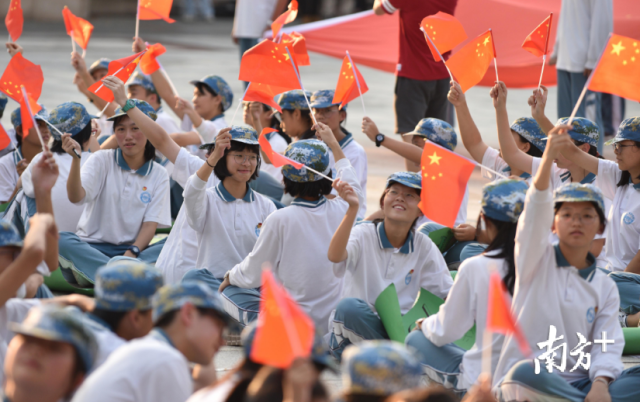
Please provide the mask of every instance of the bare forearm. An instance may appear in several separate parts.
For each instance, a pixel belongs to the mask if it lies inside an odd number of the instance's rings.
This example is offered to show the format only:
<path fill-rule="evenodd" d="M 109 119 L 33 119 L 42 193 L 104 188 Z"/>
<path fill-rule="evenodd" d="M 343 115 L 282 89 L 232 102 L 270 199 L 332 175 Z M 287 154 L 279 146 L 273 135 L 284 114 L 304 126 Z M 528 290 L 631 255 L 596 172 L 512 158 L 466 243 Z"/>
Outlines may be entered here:
<path fill-rule="evenodd" d="M 506 163 L 513 169 L 520 170 L 531 174 L 532 164 L 532 157 L 522 151 L 518 148 L 512 135 L 507 113 L 506 108 L 496 108 L 496 114 L 499 142 L 502 156 Z"/>
<path fill-rule="evenodd" d="M 184 147 L 190 145 L 199 145 L 202 143 L 202 139 L 198 133 L 194 131 L 183 133 L 176 133 L 170 134 L 171 139 L 180 147 Z"/>
<path fill-rule="evenodd" d="M 636 255 L 630 262 L 625 269 L 625 272 L 628 272 L 636 274 L 640 274 L 640 253 L 639 251 Z"/>
<path fill-rule="evenodd" d="M 76 158 L 73 158 L 67 182 L 67 191 L 69 199 L 72 203 L 77 203 L 81 201 L 86 197 L 86 193 L 82 185 L 81 176 L 81 172 L 80 159 Z"/>
<path fill-rule="evenodd" d="M 334 156 L 334 160 L 336 163 L 340 160 L 345 158 L 345 156 L 339 144 L 336 140 L 334 140 L 327 144 L 328 146 L 331 150 Z"/>
<path fill-rule="evenodd" d="M 480 163 L 481 163 L 488 146 L 483 141 L 480 133 L 472 117 L 466 102 L 455 108 L 461 138 L 465 147 L 470 153 L 473 159 Z"/>
<path fill-rule="evenodd" d="M 151 78 L 154 85 L 158 94 L 166 103 L 173 112 L 182 120 L 184 116 L 184 111 L 176 109 L 176 98 L 180 95 L 174 92 L 169 82 L 169 78 L 166 72 L 162 69 L 158 69 L 157 71 L 151 74 Z"/>
<path fill-rule="evenodd" d="M 140 231 L 137 237 L 135 242 L 133 244 L 141 250 L 143 250 L 148 247 L 149 244 L 155 235 L 155 233 L 158 223 L 156 222 L 144 222 L 141 227 Z"/>
<path fill-rule="evenodd" d="M 79 73 L 80 76 L 82 80 L 83 80 L 87 87 L 89 87 L 95 83 L 94 79 L 93 78 L 88 72 L 89 71 L 85 70 Z"/>
<path fill-rule="evenodd" d="M 599 159 L 583 151 L 576 146 L 571 144 L 570 148 L 562 152 L 565 157 L 575 164 L 584 169 L 594 174 L 598 174 Z"/>
<path fill-rule="evenodd" d="M 104 141 L 100 147 L 101 150 L 114 149 L 118 148 L 117 140 L 116 139 L 115 135 L 112 135 Z"/>
<path fill-rule="evenodd" d="M 59 254 L 58 249 L 58 239 L 47 234 L 45 242 L 45 252 L 44 261 L 51 272 L 55 271 L 58 267 L 58 258 Z M 47 213 L 53 215 L 53 209 L 51 195 L 50 193 L 41 193 L 37 186 L 34 188 L 35 192 L 36 208 L 38 213 Z"/>
<path fill-rule="evenodd" d="M 158 150 L 174 164 L 181 148 L 169 137 L 169 135 L 160 125 L 150 118 L 137 108 L 132 108 L 126 113 L 136 124 L 152 144 Z"/>
<path fill-rule="evenodd" d="M 545 153 L 542 158 L 542 161 L 539 169 L 534 179 L 534 184 L 537 190 L 544 191 L 548 189 L 550 185 L 550 177 L 551 167 L 554 159 L 550 157 Z"/>
<path fill-rule="evenodd" d="M 328 259 L 335 264 L 346 260 L 348 256 L 347 247 L 351 231 L 352 228 L 357 217 L 358 210 L 358 206 L 350 206 L 346 214 L 338 228 L 334 234 L 330 243 L 328 251 Z"/>
<path fill-rule="evenodd" d="M 385 138 L 381 145 L 408 160 L 414 163 L 419 164 L 421 163 L 421 159 L 422 151 L 418 146 L 391 138 L 389 136 L 385 136 Z"/>
<path fill-rule="evenodd" d="M 8 299 L 13 298 L 20 287 L 36 269 L 38 265 L 43 259 L 45 246 L 43 241 L 40 242 L 34 242 L 29 247 L 25 247 L 15 260 L 0 274 L 0 306 L 4 306 Z M 43 238 L 45 234 L 40 234 Z"/>
<path fill-rule="evenodd" d="M 554 125 L 545 114 L 542 116 L 535 119 L 538 124 L 543 132 L 547 135 L 554 127 Z"/>
<path fill-rule="evenodd" d="M 202 124 L 203 120 L 200 116 L 196 111 L 192 109 L 189 109 L 185 111 L 185 112 L 189 117 L 194 127 L 198 128 Z"/>

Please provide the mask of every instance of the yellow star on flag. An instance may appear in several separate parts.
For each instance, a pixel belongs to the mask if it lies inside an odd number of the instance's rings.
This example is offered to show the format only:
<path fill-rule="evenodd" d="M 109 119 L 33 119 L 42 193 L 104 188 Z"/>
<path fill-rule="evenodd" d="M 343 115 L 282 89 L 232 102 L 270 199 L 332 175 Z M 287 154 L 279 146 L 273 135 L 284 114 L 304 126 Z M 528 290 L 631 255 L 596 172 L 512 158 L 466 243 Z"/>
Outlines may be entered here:
<path fill-rule="evenodd" d="M 485 47 L 489 42 L 490 40 L 488 36 L 487 36 L 484 41 L 483 43 Z"/>
<path fill-rule="evenodd" d="M 618 41 L 620 42 L 617 44 L 612 44 L 613 50 L 612 48 L 611 54 L 615 53 L 616 55 L 620 56 L 620 52 L 625 49 L 627 49 L 622 45 L 622 41 Z"/>
<path fill-rule="evenodd" d="M 429 157 L 431 161 L 430 160 L 430 165 L 435 163 L 439 165 L 439 161 L 443 158 L 436 155 L 438 154 L 434 151 L 434 153 L 435 154 L 427 156 Z"/>

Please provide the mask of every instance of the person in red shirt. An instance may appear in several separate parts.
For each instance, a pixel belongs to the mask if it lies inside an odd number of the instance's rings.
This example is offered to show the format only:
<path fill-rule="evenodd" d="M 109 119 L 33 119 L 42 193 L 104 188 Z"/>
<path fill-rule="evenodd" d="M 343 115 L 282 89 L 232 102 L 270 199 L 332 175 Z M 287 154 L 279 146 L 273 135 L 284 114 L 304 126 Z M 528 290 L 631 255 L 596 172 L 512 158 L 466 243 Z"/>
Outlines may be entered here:
<path fill-rule="evenodd" d="M 396 119 L 395 132 L 399 134 L 410 132 L 422 118 L 431 117 L 446 121 L 448 104 L 447 95 L 449 88 L 449 75 L 443 63 L 435 61 L 426 43 L 423 33 L 420 29 L 420 23 L 424 17 L 435 14 L 440 11 L 453 15 L 458 0 L 375 0 L 373 10 L 377 15 L 392 14 L 398 10 L 400 24 L 399 47 L 399 60 L 397 65 L 394 107 Z M 405 159 L 407 170 L 416 172 L 421 170 L 418 164 Z M 410 141 L 410 137 L 402 137 L 406 141 Z M 449 56 L 444 54 L 445 59 Z"/>

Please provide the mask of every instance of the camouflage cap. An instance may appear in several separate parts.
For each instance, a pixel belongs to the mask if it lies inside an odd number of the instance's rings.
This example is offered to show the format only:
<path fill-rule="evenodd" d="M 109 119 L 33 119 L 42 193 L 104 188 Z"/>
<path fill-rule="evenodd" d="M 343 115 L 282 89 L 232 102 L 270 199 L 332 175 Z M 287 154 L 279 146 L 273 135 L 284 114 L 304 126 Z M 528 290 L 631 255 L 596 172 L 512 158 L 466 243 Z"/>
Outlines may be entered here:
<path fill-rule="evenodd" d="M 575 117 L 572 122 L 572 129 L 568 133 L 573 140 L 583 143 L 587 143 L 597 148 L 599 137 L 600 137 L 599 128 L 595 123 L 588 119 L 581 117 Z M 568 118 L 562 118 L 558 120 L 557 124 L 568 124 Z"/>
<path fill-rule="evenodd" d="M 547 138 L 536 121 L 532 118 L 528 117 L 521 117 L 513 122 L 510 129 L 514 131 L 524 138 L 541 151 L 544 152 L 546 146 L 546 142 Z"/>
<path fill-rule="evenodd" d="M 22 125 L 21 114 L 21 108 L 19 107 L 13 111 L 11 115 L 11 122 L 14 127 L 14 129 Z M 34 116 L 36 120 L 47 121 L 49 120 L 49 114 L 46 108 L 42 104 L 38 104 L 41 106 L 41 110 Z"/>
<path fill-rule="evenodd" d="M 305 167 L 307 166 L 321 173 L 327 175 L 331 170 L 329 165 L 330 161 L 329 152 L 328 148 L 325 143 L 314 139 L 300 140 L 290 144 L 287 148 L 285 152 L 286 157 L 300 163 L 306 165 L 300 169 L 295 168 L 294 166 L 287 164 L 282 167 L 282 174 L 288 179 L 295 182 L 312 182 L 322 180 L 323 177 L 314 173 Z"/>
<path fill-rule="evenodd" d="M 50 116 L 49 123 L 63 133 L 68 133 L 73 136 L 78 134 L 91 122 L 91 118 L 84 106 L 76 102 L 66 102 L 59 105 L 51 111 Z M 51 130 L 52 134 L 56 140 L 60 140 L 59 135 L 55 130 Z"/>
<path fill-rule="evenodd" d="M 154 121 L 157 119 L 157 113 L 150 104 L 145 101 L 141 100 L 133 99 L 128 99 L 133 102 L 135 106 Z M 107 119 L 109 121 L 113 121 L 118 118 L 126 115 L 126 112 L 123 112 L 121 107 L 115 111 L 113 116 Z"/>
<path fill-rule="evenodd" d="M 318 109 L 329 108 L 327 107 L 342 105 L 339 103 L 333 103 L 333 100 L 335 92 L 334 90 L 320 90 L 315 92 L 311 95 L 310 102 L 311 107 Z M 344 111 L 348 105 L 346 104 L 341 106 Z"/>
<path fill-rule="evenodd" d="M 151 308 L 151 298 L 163 284 L 162 273 L 154 267 L 141 261 L 132 261 L 120 260 L 97 269 L 95 283 L 95 295 L 96 307 L 103 310 L 124 312 L 134 310 L 147 310 Z"/>
<path fill-rule="evenodd" d="M 523 210 L 526 193 L 528 189 L 527 183 L 523 180 L 509 179 L 500 179 L 487 184 L 483 187 L 482 198 L 482 213 L 490 218 L 505 222 L 517 222 L 520 215 Z"/>
<path fill-rule="evenodd" d="M 112 60 L 105 58 L 100 58 L 91 64 L 88 70 L 89 74 L 93 74 L 96 71 L 102 69 L 108 70 L 109 64 Z"/>
<path fill-rule="evenodd" d="M 200 80 L 196 80 L 189 82 L 193 85 L 203 84 L 207 86 L 216 94 L 221 96 L 223 100 L 223 111 L 226 111 L 231 105 L 233 101 L 233 93 L 230 87 L 224 79 L 218 76 L 214 75 L 210 75 L 205 77 Z"/>
<path fill-rule="evenodd" d="M 251 145 L 259 145 L 257 133 L 255 129 L 249 126 L 232 126 L 229 132 L 231 135 L 231 140 Z M 215 144 L 215 137 L 213 142 L 204 144 L 199 147 L 199 149 L 207 149 L 212 148 Z"/>
<path fill-rule="evenodd" d="M 430 141 L 446 148 L 453 152 L 457 145 L 457 135 L 452 126 L 445 121 L 433 118 L 423 118 L 416 126 L 412 132 L 404 134 L 404 136 L 415 135 L 423 137 Z"/>
<path fill-rule="evenodd" d="M 406 186 L 412 188 L 421 190 L 422 186 L 421 177 L 419 173 L 402 171 L 394 173 L 388 177 L 385 188 L 388 188 L 391 184 L 395 182 Z"/>
<path fill-rule="evenodd" d="M 602 193 L 599 188 L 592 184 L 569 183 L 557 188 L 554 192 L 554 203 L 565 202 L 595 202 L 603 213 L 606 214 L 604 206 L 604 198 Z"/>
<path fill-rule="evenodd" d="M 640 142 L 640 117 L 632 117 L 626 119 L 622 121 L 617 132 L 616 136 L 612 139 L 606 142 L 606 145 L 611 145 L 622 141 L 629 140 L 637 142 Z"/>
<path fill-rule="evenodd" d="M 309 106 L 305 98 L 306 93 L 307 98 L 311 98 L 312 94 L 308 91 L 303 92 L 302 90 L 292 90 L 283 93 L 280 95 L 277 101 L 282 110 L 309 110 Z"/>
<path fill-rule="evenodd" d="M 227 325 L 234 324 L 233 319 L 225 312 L 221 298 L 218 293 L 213 291 L 204 283 L 197 281 L 184 281 L 179 283 L 164 286 L 158 290 L 152 299 L 153 311 L 152 315 L 154 323 L 167 313 L 182 308 L 186 303 L 190 303 L 194 306 L 215 311 L 219 316 Z"/>
<path fill-rule="evenodd" d="M 137 85 L 142 87 L 146 90 L 153 93 L 157 93 L 155 86 L 153 82 L 149 76 L 144 74 L 137 70 L 131 77 L 129 81 L 127 82 L 127 86 L 133 86 Z"/>

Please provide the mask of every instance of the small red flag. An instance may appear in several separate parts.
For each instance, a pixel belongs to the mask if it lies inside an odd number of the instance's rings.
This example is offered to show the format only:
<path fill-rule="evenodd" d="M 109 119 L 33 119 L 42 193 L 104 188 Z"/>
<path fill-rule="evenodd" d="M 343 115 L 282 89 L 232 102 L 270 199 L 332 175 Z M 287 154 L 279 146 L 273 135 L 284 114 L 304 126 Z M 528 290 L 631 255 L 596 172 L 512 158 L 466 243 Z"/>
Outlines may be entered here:
<path fill-rule="evenodd" d="M 172 6 L 173 0 L 139 0 L 139 4 L 138 15 L 139 20 L 156 20 L 161 19 L 169 23 L 173 23 L 176 21 L 169 17 Z"/>
<path fill-rule="evenodd" d="M 588 85 L 588 89 L 599 92 L 603 92 L 616 95 L 621 97 L 640 102 L 640 40 L 638 40 L 620 35 L 612 34 L 608 41 L 599 61 L 591 75 Z"/>
<path fill-rule="evenodd" d="M 506 289 L 502 280 L 498 272 L 493 271 L 490 275 L 490 282 L 488 298 L 488 310 L 487 315 L 486 330 L 495 333 L 499 333 L 505 335 L 514 335 L 523 354 L 528 357 L 531 353 L 531 349 L 525 337 L 516 321 L 512 315 L 510 309 L 510 303 L 506 296 Z"/>
<path fill-rule="evenodd" d="M 23 57 L 21 53 L 17 53 L 11 59 L 0 79 L 0 91 L 4 92 L 9 97 L 18 102 L 21 102 L 22 96 L 20 86 L 23 85 L 32 98 L 37 101 L 40 96 L 44 79 L 41 67 L 31 62 L 27 59 Z"/>
<path fill-rule="evenodd" d="M 23 11 L 21 7 L 21 0 L 10 0 L 9 10 L 5 18 L 5 23 L 8 31 L 11 38 L 12 42 L 16 42 L 21 35 L 23 28 Z"/>
<path fill-rule="evenodd" d="M 108 76 L 116 76 L 124 82 L 127 82 L 130 77 L 135 70 L 142 56 L 145 54 L 146 50 L 144 51 L 124 58 L 111 61 L 108 68 Z M 88 90 L 94 93 L 99 97 L 107 102 L 112 102 L 114 98 L 112 91 L 103 85 L 102 81 L 97 81 L 88 88 Z"/>
<path fill-rule="evenodd" d="M 259 139 L 259 143 L 263 151 L 268 157 L 274 167 L 280 167 L 286 164 L 292 165 L 297 169 L 302 169 L 305 165 L 301 163 L 292 160 L 274 151 L 266 137 L 266 134 L 278 131 L 272 128 L 264 128 L 260 134 Z"/>
<path fill-rule="evenodd" d="M 467 35 L 461 23 L 453 16 L 443 12 L 439 12 L 436 14 L 425 17 L 422 21 L 420 26 L 423 31 L 432 41 L 426 40 L 433 57 L 436 62 L 441 60 L 437 51 L 432 47 L 431 41 L 436 46 L 441 55 L 450 51 L 467 39 Z"/>
<path fill-rule="evenodd" d="M 156 43 L 147 47 L 147 52 L 141 57 L 140 64 L 140 69 L 144 74 L 149 75 L 153 73 L 159 69 L 160 65 L 156 59 L 159 56 L 166 52 L 166 48 L 160 43 Z"/>
<path fill-rule="evenodd" d="M 279 32 L 282 27 L 283 26 L 294 21 L 296 19 L 298 11 L 298 0 L 292 0 L 288 7 L 288 10 L 286 11 L 278 17 L 276 19 L 271 25 L 273 33 L 273 39 L 276 39 Z"/>
<path fill-rule="evenodd" d="M 41 106 L 33 99 L 28 92 L 24 95 L 20 102 L 20 107 L 22 134 L 24 140 L 29 134 L 29 130 L 34 127 L 35 121 L 35 115 L 41 110 Z M 27 105 L 26 100 L 29 104 Z"/>
<path fill-rule="evenodd" d="M 463 92 L 467 92 L 466 91 L 480 82 L 484 76 L 488 68 L 495 56 L 495 51 L 491 29 L 484 33 L 468 43 L 461 49 L 448 59 L 447 64 L 456 81 L 460 84 Z"/>
<path fill-rule="evenodd" d="M 522 45 L 522 48 L 538 57 L 548 54 L 548 46 L 553 14 L 552 12 L 541 24 L 528 35 Z"/>
<path fill-rule="evenodd" d="M 81 18 L 76 16 L 65 6 L 62 11 L 66 29 L 68 35 L 73 37 L 75 41 L 81 48 L 86 50 L 94 27 L 91 23 Z"/>
<path fill-rule="evenodd" d="M 254 101 L 262 103 L 270 106 L 276 109 L 282 114 L 282 110 L 280 106 L 274 99 L 275 96 L 282 93 L 288 90 L 285 88 L 279 87 L 266 84 L 255 83 L 251 83 L 245 94 L 243 101 Z"/>
<path fill-rule="evenodd" d="M 353 65 L 348 56 L 345 55 L 341 68 L 339 77 L 332 102 L 333 103 L 340 103 L 340 109 L 341 109 L 354 99 L 360 96 L 360 92 L 363 94 L 368 91 L 368 87 L 363 77 L 354 62 Z M 360 86 L 360 91 L 358 88 L 358 82 Z M 356 75 L 358 81 L 355 80 Z"/>
<path fill-rule="evenodd" d="M 290 50 L 295 59 L 297 66 L 306 66 L 310 65 L 310 61 L 308 53 L 306 46 L 306 41 L 303 35 L 293 31 L 290 35 L 285 33 L 282 34 L 280 43 L 289 47 Z"/>
<path fill-rule="evenodd" d="M 290 57 L 284 45 L 275 43 L 269 40 L 265 40 L 245 52 L 241 60 L 239 80 L 254 83 L 267 84 L 285 88 L 285 90 L 302 89 L 297 77 L 297 65 L 294 70 Z"/>
<path fill-rule="evenodd" d="M 262 275 L 261 300 L 256 332 L 251 352 L 251 359 L 258 363 L 284 369 L 289 367 L 296 357 L 307 357 L 311 354 L 314 338 L 314 325 L 311 319 L 306 315 L 283 287 L 277 283 L 270 270 L 264 270 Z"/>
<path fill-rule="evenodd" d="M 6 132 L 3 126 L 0 123 L 0 150 L 4 150 L 5 149 L 11 144 L 11 140 L 7 133 Z"/>
<path fill-rule="evenodd" d="M 450 228 L 454 227 L 456 218 L 466 191 L 467 184 L 475 164 L 468 160 L 447 149 L 427 141 L 424 147 L 421 159 L 422 189 L 419 207 L 427 218 Z"/>

